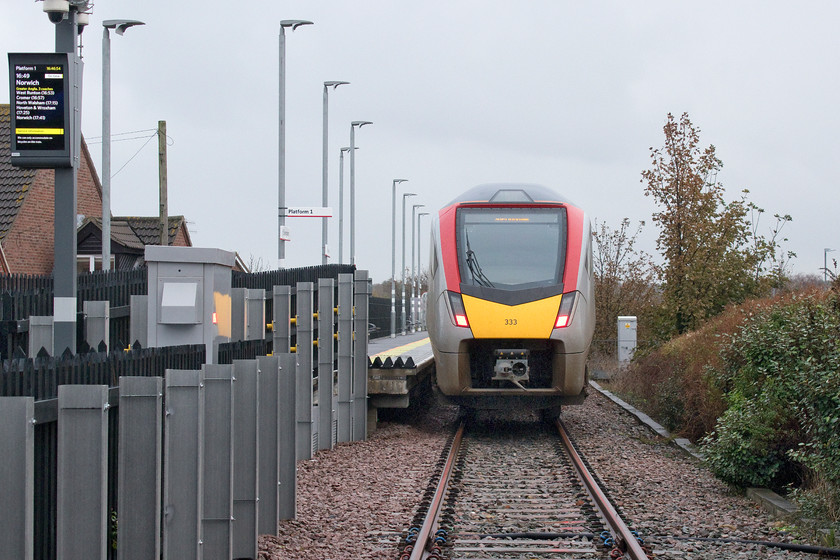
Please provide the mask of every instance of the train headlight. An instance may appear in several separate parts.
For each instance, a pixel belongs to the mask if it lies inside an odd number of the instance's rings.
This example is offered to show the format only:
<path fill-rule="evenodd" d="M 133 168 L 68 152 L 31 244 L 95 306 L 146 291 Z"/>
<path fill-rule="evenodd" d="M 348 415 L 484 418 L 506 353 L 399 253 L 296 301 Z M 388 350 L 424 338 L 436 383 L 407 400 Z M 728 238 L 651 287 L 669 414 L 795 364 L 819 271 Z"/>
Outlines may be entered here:
<path fill-rule="evenodd" d="M 565 328 L 571 324 L 573 316 L 576 292 L 570 292 L 562 295 L 561 302 L 554 328 Z"/>
<path fill-rule="evenodd" d="M 469 324 L 462 299 L 461 294 L 451 291 L 447 291 L 448 294 L 453 321 L 456 326 L 468 328 Z"/>

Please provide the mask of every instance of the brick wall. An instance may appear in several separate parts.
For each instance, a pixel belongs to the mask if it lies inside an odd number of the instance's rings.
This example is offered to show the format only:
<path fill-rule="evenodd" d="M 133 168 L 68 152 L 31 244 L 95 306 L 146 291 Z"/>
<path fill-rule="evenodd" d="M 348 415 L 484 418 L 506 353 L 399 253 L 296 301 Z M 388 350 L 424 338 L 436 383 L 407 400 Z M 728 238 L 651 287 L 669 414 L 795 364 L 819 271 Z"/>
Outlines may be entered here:
<path fill-rule="evenodd" d="M 189 246 L 187 241 L 185 232 L 186 224 L 184 223 L 177 231 L 172 243 L 172 246 Z"/>
<path fill-rule="evenodd" d="M 12 273 L 35 274 L 51 274 L 53 269 L 54 225 L 54 172 L 50 169 L 40 169 L 37 173 L 17 216 L 3 243 L 3 248 Z M 95 170 L 86 147 L 83 147 L 83 162 L 78 171 L 77 180 L 77 214 L 101 217 L 101 192 Z"/>

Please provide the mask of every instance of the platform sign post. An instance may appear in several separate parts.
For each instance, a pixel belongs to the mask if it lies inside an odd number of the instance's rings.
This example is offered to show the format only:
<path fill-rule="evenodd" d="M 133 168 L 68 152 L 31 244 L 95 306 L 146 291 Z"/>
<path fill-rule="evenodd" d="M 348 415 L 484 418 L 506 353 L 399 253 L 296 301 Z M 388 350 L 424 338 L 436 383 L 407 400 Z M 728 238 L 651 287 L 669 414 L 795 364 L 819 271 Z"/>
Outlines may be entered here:
<path fill-rule="evenodd" d="M 73 166 L 74 149 L 73 134 L 75 127 L 73 120 L 73 106 L 75 61 L 73 53 L 9 53 L 11 116 L 11 164 L 19 167 L 36 168 L 68 168 Z"/>

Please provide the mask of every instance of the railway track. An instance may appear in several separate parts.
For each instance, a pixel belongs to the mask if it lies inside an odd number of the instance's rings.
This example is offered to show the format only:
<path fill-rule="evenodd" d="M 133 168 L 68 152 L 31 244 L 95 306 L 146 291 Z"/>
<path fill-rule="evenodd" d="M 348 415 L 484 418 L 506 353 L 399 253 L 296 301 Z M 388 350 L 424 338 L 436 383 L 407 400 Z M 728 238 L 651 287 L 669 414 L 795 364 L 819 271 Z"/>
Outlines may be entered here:
<path fill-rule="evenodd" d="M 399 555 L 400 560 L 496 558 L 589 559 L 612 558 L 644 559 L 649 557 L 609 503 L 575 450 L 560 421 L 553 427 L 546 424 L 518 423 L 484 426 L 461 424 L 442 458 L 434 490 L 429 491 L 414 524 L 405 538 Z"/>

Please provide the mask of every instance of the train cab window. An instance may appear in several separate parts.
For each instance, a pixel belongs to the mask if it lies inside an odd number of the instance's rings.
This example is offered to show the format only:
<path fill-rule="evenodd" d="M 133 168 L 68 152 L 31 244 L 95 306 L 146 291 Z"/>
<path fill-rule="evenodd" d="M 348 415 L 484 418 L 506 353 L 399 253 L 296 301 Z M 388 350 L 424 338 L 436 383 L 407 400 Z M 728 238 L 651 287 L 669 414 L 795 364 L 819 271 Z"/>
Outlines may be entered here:
<path fill-rule="evenodd" d="M 565 208 L 466 208 L 459 208 L 456 221 L 457 235 L 457 248 L 461 282 L 465 284 L 503 290 L 523 290 L 536 287 L 557 285 L 561 283 L 565 260 L 567 222 Z"/>

